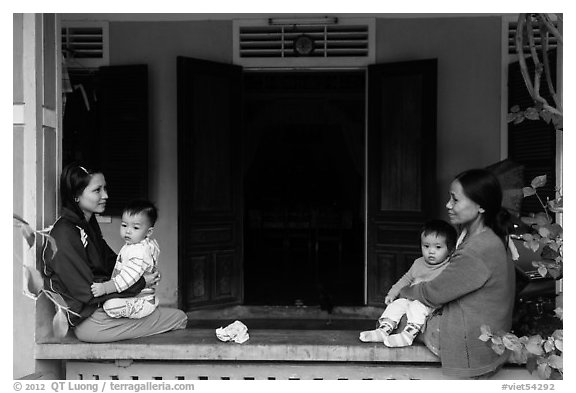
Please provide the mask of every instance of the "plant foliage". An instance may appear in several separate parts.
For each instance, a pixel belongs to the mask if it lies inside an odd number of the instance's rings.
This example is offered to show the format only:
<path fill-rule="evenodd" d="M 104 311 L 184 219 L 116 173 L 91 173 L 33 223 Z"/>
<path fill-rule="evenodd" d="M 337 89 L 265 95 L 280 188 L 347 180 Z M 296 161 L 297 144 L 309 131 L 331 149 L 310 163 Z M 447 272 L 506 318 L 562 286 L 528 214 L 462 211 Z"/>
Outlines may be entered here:
<path fill-rule="evenodd" d="M 530 373 L 536 372 L 541 379 L 563 378 L 563 329 L 556 329 L 551 335 L 542 333 L 529 336 L 517 337 L 513 332 L 492 332 L 489 326 L 482 325 L 479 339 L 487 343 L 498 354 L 502 354 L 507 350 L 511 351 L 510 361 L 521 364 L 525 364 Z M 562 227 L 558 224 L 552 222 L 551 213 L 561 213 L 563 209 L 561 192 L 557 190 L 556 200 L 543 200 L 539 195 L 537 189 L 543 187 L 547 180 L 545 175 L 533 178 L 530 186 L 523 189 L 525 197 L 537 197 L 544 211 L 520 219 L 529 226 L 530 231 L 521 235 L 524 247 L 528 248 L 536 252 L 542 245 L 541 260 L 532 262 L 542 277 L 549 276 L 555 279 L 562 279 L 563 269 L 563 248 Z M 557 307 L 554 311 L 557 318 L 563 321 L 563 307 Z M 561 293 L 558 298 L 558 304 L 562 303 Z"/>
<path fill-rule="evenodd" d="M 44 281 L 42 276 L 35 266 L 30 266 L 22 262 L 23 272 L 23 293 L 28 297 L 34 300 L 38 300 L 41 296 L 45 296 L 54 304 L 56 311 L 52 322 L 53 330 L 55 337 L 61 339 L 65 337 L 69 329 L 67 313 L 77 314 L 70 310 L 62 296 L 57 293 L 44 288 Z M 30 249 L 35 245 L 37 235 L 47 240 L 47 247 L 50 247 L 52 251 L 52 258 L 57 252 L 57 245 L 55 239 L 49 235 L 51 227 L 40 230 L 33 230 L 30 226 L 24 219 L 13 213 L 13 220 L 14 226 L 19 227 Z"/>

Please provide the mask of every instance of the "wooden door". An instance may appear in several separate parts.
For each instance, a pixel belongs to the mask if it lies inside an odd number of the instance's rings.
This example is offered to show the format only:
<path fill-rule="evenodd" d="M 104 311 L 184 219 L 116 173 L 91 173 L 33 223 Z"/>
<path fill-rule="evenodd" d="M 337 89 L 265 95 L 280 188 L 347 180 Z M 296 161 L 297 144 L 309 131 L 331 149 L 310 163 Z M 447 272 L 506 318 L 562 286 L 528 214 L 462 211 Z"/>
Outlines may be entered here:
<path fill-rule="evenodd" d="M 240 149 L 241 121 L 241 87 L 242 67 L 182 57 L 178 57 L 177 68 L 178 120 L 179 266 L 180 304 L 183 309 L 218 304 L 238 304 L 243 300 L 242 254 L 242 203 Z"/>
<path fill-rule="evenodd" d="M 373 65 L 368 68 L 368 178 L 367 303 L 371 305 L 381 305 L 389 289 L 408 269 L 414 260 L 421 255 L 419 231 L 424 221 L 430 219 L 435 207 L 436 169 L 436 60 L 422 60 L 409 62 Z"/>

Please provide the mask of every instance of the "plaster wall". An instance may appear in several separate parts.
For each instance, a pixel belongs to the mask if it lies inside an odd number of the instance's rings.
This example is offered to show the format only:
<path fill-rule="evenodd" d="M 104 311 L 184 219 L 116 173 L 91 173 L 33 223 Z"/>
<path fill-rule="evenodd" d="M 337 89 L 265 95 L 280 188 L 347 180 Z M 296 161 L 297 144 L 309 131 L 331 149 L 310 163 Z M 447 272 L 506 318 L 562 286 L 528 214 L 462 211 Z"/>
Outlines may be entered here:
<path fill-rule="evenodd" d="M 447 201 L 449 185 L 455 175 L 467 169 L 487 166 L 500 160 L 501 82 L 501 20 L 498 16 L 470 18 L 378 19 L 376 32 L 377 40 L 377 62 L 392 62 L 432 58 L 438 58 L 437 129 L 437 170 L 438 186 L 436 194 L 437 215 L 447 220 L 444 205 Z"/>
<path fill-rule="evenodd" d="M 378 63 L 434 58 L 438 59 L 437 154 L 438 187 L 436 193 L 437 217 L 446 218 L 444 206 L 449 185 L 454 175 L 465 169 L 486 166 L 500 160 L 501 82 L 501 19 L 495 15 L 461 18 L 378 18 L 376 25 L 376 58 Z M 176 56 L 185 56 L 227 63 L 232 63 L 232 23 L 229 19 L 212 21 L 110 22 L 110 65 L 135 64 L 149 64 L 151 145 L 150 170 L 151 197 L 159 207 L 160 218 L 156 226 L 155 235 L 161 245 L 162 253 L 160 268 L 163 278 L 158 290 L 159 297 L 163 305 L 176 305 L 178 296 L 177 226 L 177 158 L 174 153 L 177 147 Z M 110 224 L 101 224 L 106 238 L 114 249 L 119 250 L 122 242 L 118 235 L 119 221 L 115 217 Z"/>
<path fill-rule="evenodd" d="M 176 306 L 178 299 L 178 216 L 177 154 L 177 83 L 176 78 L 177 56 L 184 56 L 227 63 L 232 63 L 232 21 L 196 21 L 194 22 L 114 22 L 109 24 L 110 36 L 110 65 L 147 64 L 149 73 L 150 143 L 150 198 L 157 204 L 159 215 L 154 234 L 161 247 L 161 255 L 159 267 L 162 277 L 157 293 L 162 305 Z M 105 237 L 112 248 L 118 251 L 123 243 L 119 236 L 120 219 L 115 216 L 110 224 L 100 224 Z M 110 190 L 112 197 L 114 190 Z"/>

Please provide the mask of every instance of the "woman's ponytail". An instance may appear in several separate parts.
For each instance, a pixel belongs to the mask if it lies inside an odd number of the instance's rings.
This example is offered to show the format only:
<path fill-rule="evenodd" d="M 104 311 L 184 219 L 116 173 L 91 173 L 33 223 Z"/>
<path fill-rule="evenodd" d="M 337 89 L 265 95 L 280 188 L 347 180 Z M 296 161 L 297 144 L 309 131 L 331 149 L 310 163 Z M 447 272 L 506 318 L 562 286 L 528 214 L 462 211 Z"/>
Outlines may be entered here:
<path fill-rule="evenodd" d="M 497 213 L 494 219 L 494 223 L 490 228 L 504 241 L 512 231 L 513 227 L 512 228 L 511 214 L 505 208 L 501 208 Z"/>

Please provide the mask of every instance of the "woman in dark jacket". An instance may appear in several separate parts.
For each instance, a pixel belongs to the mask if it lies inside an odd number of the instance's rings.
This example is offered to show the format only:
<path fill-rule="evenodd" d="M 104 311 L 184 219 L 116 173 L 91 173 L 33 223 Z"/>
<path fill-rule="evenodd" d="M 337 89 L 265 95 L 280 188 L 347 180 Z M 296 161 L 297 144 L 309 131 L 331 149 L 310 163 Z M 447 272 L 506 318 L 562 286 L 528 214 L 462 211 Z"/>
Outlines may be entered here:
<path fill-rule="evenodd" d="M 53 226 L 50 234 L 55 239 L 58 250 L 54 257 L 46 248 L 43 256 L 46 287 L 60 294 L 69 306 L 68 320 L 78 339 L 89 342 L 108 342 L 153 335 L 171 330 L 185 328 L 187 321 L 187 315 L 179 309 L 159 308 L 143 319 L 111 318 L 102 310 L 102 303 L 112 297 L 129 297 L 138 294 L 147 284 L 145 279 L 141 278 L 131 287 L 121 293 L 116 293 L 95 298 L 91 291 L 92 283 L 110 280 L 117 256 L 104 240 L 94 213 L 104 213 L 108 197 L 104 175 L 99 172 L 92 172 L 78 165 L 70 165 L 63 169 L 60 181 L 60 193 L 62 205 L 61 215 Z M 158 277 L 147 277 L 151 286 Z"/>
<path fill-rule="evenodd" d="M 499 356 L 484 342 L 479 339 L 481 332 L 480 327 L 485 324 L 491 327 L 492 331 L 508 331 L 511 327 L 515 289 L 514 265 L 507 253 L 507 225 L 508 213 L 501 208 L 502 192 L 497 178 L 488 171 L 474 168 L 457 176 L 450 186 L 450 199 L 446 205 L 451 223 L 456 225 L 461 230 L 457 248 L 445 270 L 433 280 L 402 289 L 399 296 L 411 299 L 415 299 L 430 307 L 442 307 L 440 312 L 429 318 L 423 338 L 428 347 L 440 357 L 444 374 L 460 378 L 480 377 L 495 372 L 506 361 L 508 353 Z"/>

